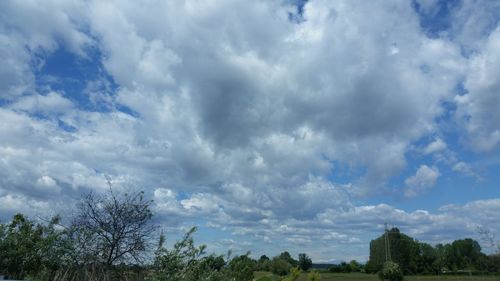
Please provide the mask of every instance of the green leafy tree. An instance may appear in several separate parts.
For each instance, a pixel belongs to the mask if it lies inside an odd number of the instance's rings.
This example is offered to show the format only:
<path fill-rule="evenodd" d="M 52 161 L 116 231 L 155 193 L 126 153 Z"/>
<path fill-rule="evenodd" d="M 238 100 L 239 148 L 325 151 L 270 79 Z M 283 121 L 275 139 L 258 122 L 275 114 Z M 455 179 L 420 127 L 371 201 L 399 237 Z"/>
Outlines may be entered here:
<path fill-rule="evenodd" d="M 298 264 L 299 268 L 305 271 L 309 270 L 312 266 L 312 261 L 310 257 L 306 254 L 304 253 L 300 253 L 299 255 Z"/>
<path fill-rule="evenodd" d="M 226 263 L 223 256 L 210 255 L 206 257 L 205 257 L 202 259 L 203 267 L 205 267 L 210 270 L 221 271 L 224 267 L 226 264 Z"/>
<path fill-rule="evenodd" d="M 355 260 L 351 260 L 349 263 L 350 270 L 353 272 L 359 272 L 361 269 L 361 265 Z"/>
<path fill-rule="evenodd" d="M 489 256 L 488 257 L 486 263 L 486 269 L 490 272 L 500 272 L 500 254 L 493 254 Z"/>
<path fill-rule="evenodd" d="M 6 274 L 10 277 L 16 279 L 22 279 L 28 276 L 36 276 L 43 272 L 48 275 L 59 268 L 65 261 L 67 247 L 63 231 L 57 230 L 55 226 L 59 223 L 59 217 L 55 217 L 46 224 L 36 223 L 30 220 L 21 214 L 16 214 L 10 223 L 0 225 L 0 272 Z"/>
<path fill-rule="evenodd" d="M 253 278 L 253 272 L 256 270 L 257 262 L 249 257 L 249 252 L 245 255 L 238 256 L 234 258 L 229 262 L 230 274 L 235 280 L 242 281 L 251 281 Z"/>
<path fill-rule="evenodd" d="M 270 258 L 265 255 L 263 255 L 259 258 L 258 263 L 258 270 L 263 271 L 270 271 L 271 269 L 271 263 Z"/>
<path fill-rule="evenodd" d="M 386 236 L 390 246 L 390 252 L 388 253 L 391 258 L 391 260 L 398 264 L 405 273 L 414 274 L 418 272 L 418 267 L 420 256 L 420 247 L 419 242 L 408 236 L 402 233 L 396 228 L 391 229 L 376 239 L 370 242 L 370 258 L 366 268 L 366 272 L 377 272 L 381 270 L 386 260 L 385 236 Z"/>
<path fill-rule="evenodd" d="M 206 245 L 195 246 L 193 236 L 197 228 L 192 228 L 183 238 L 175 244 L 172 251 L 164 247 L 165 239 L 161 234 L 158 248 L 155 253 L 154 274 L 147 280 L 152 281 L 218 281 L 222 280 L 229 281 L 249 281 L 253 279 L 253 273 L 256 267 L 257 262 L 249 257 L 249 254 L 234 257 L 227 264 L 222 256 L 205 256 Z"/>
<path fill-rule="evenodd" d="M 194 245 L 194 240 L 192 236 L 197 229 L 193 227 L 183 238 L 175 244 L 172 250 L 169 250 L 164 247 L 165 237 L 161 234 L 158 248 L 156 252 L 155 263 L 154 262 L 156 272 L 152 280 L 159 281 L 185 281 L 208 280 L 217 280 L 217 275 L 215 270 L 207 270 L 206 266 L 207 264 L 200 262 L 201 257 L 205 253 L 206 245 L 197 246 Z"/>
<path fill-rule="evenodd" d="M 379 278 L 383 281 L 402 281 L 404 278 L 403 272 L 397 263 L 391 262 L 385 262 L 383 268 L 379 273 Z"/>
<path fill-rule="evenodd" d="M 271 262 L 271 269 L 272 273 L 277 274 L 275 275 L 283 276 L 288 274 L 292 267 L 292 266 L 288 261 L 284 259 L 279 256 L 275 257 L 274 257 Z"/>
<path fill-rule="evenodd" d="M 451 244 L 451 251 L 448 253 L 450 262 L 458 269 L 481 269 L 481 261 L 484 254 L 481 253 L 481 248 L 478 242 L 469 238 L 464 239 L 456 240 Z"/>
<path fill-rule="evenodd" d="M 284 251 L 286 252 L 283 252 L 278 256 L 288 262 L 292 267 L 294 267 L 298 266 L 298 261 L 294 259 L 293 258 L 288 251 Z"/>
<path fill-rule="evenodd" d="M 421 273 L 430 274 L 428 273 L 438 274 L 440 269 L 435 267 L 435 262 L 437 259 L 436 249 L 430 245 L 426 243 L 421 243 L 419 244 L 420 248 L 420 255 L 418 261 L 418 272 Z"/>

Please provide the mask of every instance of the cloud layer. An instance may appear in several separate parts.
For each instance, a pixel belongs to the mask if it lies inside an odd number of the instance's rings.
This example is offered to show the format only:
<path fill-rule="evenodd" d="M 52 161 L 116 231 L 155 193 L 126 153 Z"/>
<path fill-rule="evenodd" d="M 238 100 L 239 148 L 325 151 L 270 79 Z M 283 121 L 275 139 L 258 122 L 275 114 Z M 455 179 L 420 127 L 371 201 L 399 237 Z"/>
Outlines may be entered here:
<path fill-rule="evenodd" d="M 313 241 L 353 244 L 352 250 L 332 255 L 338 260 L 342 255 L 364 259 L 370 234 L 376 235 L 385 220 L 393 223 L 424 240 L 441 241 L 474 231 L 472 216 L 454 217 L 468 210 L 484 214 L 499 209 L 497 199 L 461 203 L 431 212 L 404 210 L 384 203 L 366 204 L 373 198 L 417 198 L 439 188 L 439 177 L 447 172 L 479 177 L 460 150 L 497 155 L 500 141 L 499 54 L 500 34 L 496 20 L 479 20 L 494 17 L 499 6 L 479 1 L 478 7 L 490 7 L 469 12 L 473 7 L 465 3 L 450 10 L 448 16 L 460 23 L 445 29 L 439 34 L 431 34 L 424 24 L 437 12 L 439 1 L 410 1 L 308 1 L 302 9 L 282 1 L 193 1 L 177 2 L 65 1 L 5 1 L 0 4 L 0 56 L 5 63 L 0 66 L 0 214 L 19 212 L 46 214 L 65 211 L 82 192 L 105 190 L 108 178 L 118 188 L 143 188 L 152 199 L 160 221 L 175 230 L 194 223 L 227 231 L 213 240 L 231 236 L 219 248 L 233 241 L 253 241 L 248 247 L 280 239 L 294 251 L 302 246 L 311 251 L 315 259 L 331 259 L 332 253 L 322 251 Z M 55 57 L 64 51 L 70 59 L 56 66 L 81 73 L 68 78 L 49 73 Z M 499 226 L 485 219 L 484 223 L 499 231 Z M 67 201 L 55 209 L 48 206 Z"/>

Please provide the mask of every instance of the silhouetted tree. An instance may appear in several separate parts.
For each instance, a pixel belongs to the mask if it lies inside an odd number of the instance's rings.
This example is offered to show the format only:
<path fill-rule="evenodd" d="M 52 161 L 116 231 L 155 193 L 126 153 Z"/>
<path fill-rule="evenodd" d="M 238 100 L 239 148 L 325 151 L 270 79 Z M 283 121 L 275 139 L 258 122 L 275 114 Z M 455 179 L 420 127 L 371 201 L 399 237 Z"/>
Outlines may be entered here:
<path fill-rule="evenodd" d="M 73 223 L 73 228 L 75 232 L 77 246 L 80 255 L 83 255 L 83 260 L 98 262 L 108 266 L 111 265 L 132 260 L 136 262 L 140 262 L 146 249 L 148 242 L 156 227 L 150 223 L 152 216 L 151 207 L 152 201 L 144 200 L 144 192 L 116 194 L 110 187 L 108 193 L 101 195 L 90 193 L 83 198 L 79 206 L 79 212 Z"/>
<path fill-rule="evenodd" d="M 299 256 L 298 262 L 298 266 L 303 270 L 306 271 L 312 267 L 312 262 L 311 258 L 307 256 L 308 255 L 304 253 L 300 253 Z"/>

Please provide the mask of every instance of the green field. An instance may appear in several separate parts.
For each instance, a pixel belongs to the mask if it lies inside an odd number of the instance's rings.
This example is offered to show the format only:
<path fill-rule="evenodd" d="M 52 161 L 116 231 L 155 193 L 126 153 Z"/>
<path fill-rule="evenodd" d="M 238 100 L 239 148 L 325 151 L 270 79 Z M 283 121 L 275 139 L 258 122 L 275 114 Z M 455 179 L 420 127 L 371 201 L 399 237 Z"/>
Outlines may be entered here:
<path fill-rule="evenodd" d="M 443 280 L 450 281 L 500 281 L 500 276 L 406 276 L 404 280 L 407 281 L 439 281 Z M 354 273 L 343 274 L 341 273 L 321 273 L 321 281 L 344 281 L 342 280 L 351 281 L 379 281 L 378 276 L 374 274 Z M 260 281 L 276 281 L 280 279 L 267 272 L 255 272 L 255 280 Z M 307 274 L 303 274 L 297 281 L 307 281 Z"/>

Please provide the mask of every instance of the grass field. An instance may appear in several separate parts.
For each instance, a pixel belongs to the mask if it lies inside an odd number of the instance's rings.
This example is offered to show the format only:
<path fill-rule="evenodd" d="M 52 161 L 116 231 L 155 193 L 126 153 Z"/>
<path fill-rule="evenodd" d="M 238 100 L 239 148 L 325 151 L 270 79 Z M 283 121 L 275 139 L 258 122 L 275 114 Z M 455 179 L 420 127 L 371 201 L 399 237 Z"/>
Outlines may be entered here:
<path fill-rule="evenodd" d="M 404 280 L 407 281 L 500 281 L 500 276 L 406 276 Z M 374 274 L 354 273 L 345 274 L 339 273 L 321 273 L 321 281 L 344 281 L 342 280 L 351 281 L 379 281 L 378 276 Z M 277 281 L 280 279 L 268 272 L 255 272 L 255 280 L 260 281 Z M 307 281 L 307 274 L 303 274 L 297 281 Z"/>

